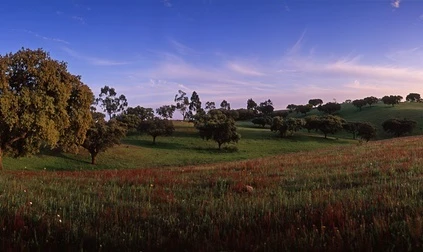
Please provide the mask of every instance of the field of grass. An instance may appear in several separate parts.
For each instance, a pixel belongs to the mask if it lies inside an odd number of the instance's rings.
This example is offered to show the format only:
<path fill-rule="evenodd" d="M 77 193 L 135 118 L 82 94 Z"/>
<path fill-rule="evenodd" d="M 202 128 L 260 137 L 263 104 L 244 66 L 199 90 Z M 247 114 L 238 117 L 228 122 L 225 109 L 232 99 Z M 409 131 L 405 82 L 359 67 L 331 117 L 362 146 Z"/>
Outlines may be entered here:
<path fill-rule="evenodd" d="M 4 170 L 0 177 L 0 251 L 32 250 L 49 251 L 53 250 L 162 251 L 298 251 L 355 251 L 364 250 L 391 251 L 422 250 L 423 240 L 423 137 L 407 137 L 399 139 L 378 141 L 360 145 L 329 147 L 323 149 L 284 154 L 272 157 L 243 161 L 172 168 L 95 171 L 22 171 Z"/>
<path fill-rule="evenodd" d="M 6 169 L 21 170 L 45 170 L 49 171 L 66 170 L 118 169 L 149 168 L 159 168 L 173 166 L 182 166 L 233 161 L 277 155 L 283 153 L 312 150 L 339 145 L 346 145 L 357 142 L 350 139 L 324 139 L 319 135 L 310 135 L 300 134 L 291 138 L 283 139 L 269 130 L 255 127 L 249 122 L 241 122 L 237 130 L 241 135 L 241 139 L 238 144 L 229 146 L 221 151 L 217 150 L 217 144 L 212 141 L 205 141 L 200 138 L 198 132 L 191 123 L 183 122 L 175 122 L 176 131 L 172 137 L 158 137 L 156 146 L 152 144 L 152 138 L 147 135 L 133 135 L 124 139 L 122 144 L 111 149 L 104 153 L 100 153 L 98 157 L 98 164 L 94 166 L 90 164 L 89 154 L 82 149 L 78 155 L 48 151 L 36 156 L 16 159 L 4 157 L 4 165 Z"/>
<path fill-rule="evenodd" d="M 383 139 L 392 138 L 392 136 L 383 131 L 382 124 L 385 120 L 393 118 L 404 119 L 411 119 L 417 121 L 417 128 L 413 131 L 413 135 L 423 135 L 423 103 L 414 103 L 404 102 L 394 106 L 394 107 L 386 105 L 380 102 L 377 104 L 372 105 L 372 107 L 366 106 L 362 108 L 362 111 L 360 111 L 355 107 L 351 104 L 342 104 L 342 109 L 337 114 L 348 121 L 365 122 L 369 122 L 373 124 L 377 129 L 377 139 Z M 322 112 L 318 112 L 316 108 L 307 115 L 318 114 L 322 114 Z M 350 137 L 349 133 L 338 134 L 341 137 Z M 297 116 L 295 113 L 293 116 Z"/>

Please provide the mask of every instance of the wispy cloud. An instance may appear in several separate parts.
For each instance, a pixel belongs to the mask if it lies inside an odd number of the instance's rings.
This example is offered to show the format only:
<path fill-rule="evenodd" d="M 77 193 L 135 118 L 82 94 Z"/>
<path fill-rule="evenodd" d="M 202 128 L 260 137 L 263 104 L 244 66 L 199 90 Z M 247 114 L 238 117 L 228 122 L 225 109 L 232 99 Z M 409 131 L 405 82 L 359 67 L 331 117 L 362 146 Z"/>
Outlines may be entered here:
<path fill-rule="evenodd" d="M 50 37 L 44 36 L 32 31 L 26 30 L 16 30 L 18 31 L 22 31 L 28 34 L 30 34 L 38 38 L 40 38 L 44 40 L 56 42 L 66 44 L 71 44 L 67 41 L 62 39 Z"/>
<path fill-rule="evenodd" d="M 227 65 L 228 69 L 229 69 L 240 74 L 251 76 L 264 76 L 265 74 L 259 71 L 258 70 L 248 66 L 242 65 L 238 63 L 234 62 L 228 62 Z"/>
<path fill-rule="evenodd" d="M 394 8 L 399 8 L 400 6 L 401 0 L 392 0 L 391 2 L 391 6 Z"/>
<path fill-rule="evenodd" d="M 293 55 L 299 52 L 301 49 L 303 43 L 304 37 L 307 31 L 308 30 L 304 30 L 299 38 L 296 42 L 286 53 L 288 56 Z"/>
<path fill-rule="evenodd" d="M 112 66 L 125 65 L 130 64 L 130 62 L 124 61 L 117 61 L 101 58 L 94 57 L 83 55 L 85 54 L 81 54 L 67 47 L 62 47 L 62 50 L 69 54 L 71 56 L 75 58 L 83 60 L 89 63 L 90 64 L 97 66 Z"/>
<path fill-rule="evenodd" d="M 195 54 L 199 54 L 199 52 L 173 39 L 169 39 L 170 42 L 175 49 L 178 53 L 184 55 Z"/>
<path fill-rule="evenodd" d="M 81 24 L 85 24 L 85 19 L 83 17 L 77 16 L 73 16 L 71 17 L 74 21 L 75 20 L 81 23 Z"/>
<path fill-rule="evenodd" d="M 164 6 L 169 8 L 173 6 L 170 0 L 164 0 L 162 1 L 164 5 Z"/>

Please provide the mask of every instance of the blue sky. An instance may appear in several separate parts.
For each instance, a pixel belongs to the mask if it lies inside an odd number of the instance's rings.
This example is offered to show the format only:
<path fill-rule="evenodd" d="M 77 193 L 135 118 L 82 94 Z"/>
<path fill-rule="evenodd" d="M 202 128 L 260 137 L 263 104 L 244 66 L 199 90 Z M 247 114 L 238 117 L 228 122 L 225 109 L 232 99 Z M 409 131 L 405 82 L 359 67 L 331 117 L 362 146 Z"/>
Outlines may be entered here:
<path fill-rule="evenodd" d="M 284 109 L 289 103 L 306 104 L 310 98 L 322 98 L 324 102 L 363 98 L 371 95 L 379 97 L 392 94 L 405 96 L 411 92 L 423 93 L 423 0 L 202 0 L 130 0 L 113 1 L 88 0 L 35 1 L 34 0 L 0 2 L 1 29 L 0 38 L 0 54 L 15 52 L 21 48 L 43 48 L 55 59 L 68 62 L 69 71 L 80 76 L 97 96 L 101 87 L 107 85 L 114 87 L 118 93 L 126 95 L 130 106 L 158 107 L 167 104 L 171 104 L 179 88 L 191 95 L 196 90 L 202 102 L 213 101 L 219 104 L 224 99 L 231 103 L 232 108 L 246 107 L 247 99 L 252 98 L 258 103 L 270 98 L 277 109 Z"/>

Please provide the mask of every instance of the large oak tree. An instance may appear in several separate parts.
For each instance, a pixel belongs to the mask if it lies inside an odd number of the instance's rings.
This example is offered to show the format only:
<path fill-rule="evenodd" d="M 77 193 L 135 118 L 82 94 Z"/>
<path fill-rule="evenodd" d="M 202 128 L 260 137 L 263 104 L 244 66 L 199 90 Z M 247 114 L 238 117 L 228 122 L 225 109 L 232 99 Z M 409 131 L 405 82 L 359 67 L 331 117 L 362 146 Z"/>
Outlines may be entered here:
<path fill-rule="evenodd" d="M 57 61 L 51 58 L 48 53 L 40 49 L 34 50 L 24 48 L 15 53 L 10 53 L 0 57 L 0 169 L 2 169 L 2 154 L 9 154 L 15 157 L 36 153 L 44 146 L 55 147 L 61 146 L 70 147 L 77 144 L 82 144 L 85 139 L 85 135 L 91 121 L 90 106 L 93 101 L 93 95 L 90 89 L 82 83 L 79 76 L 75 76 L 68 72 L 66 63 Z"/>

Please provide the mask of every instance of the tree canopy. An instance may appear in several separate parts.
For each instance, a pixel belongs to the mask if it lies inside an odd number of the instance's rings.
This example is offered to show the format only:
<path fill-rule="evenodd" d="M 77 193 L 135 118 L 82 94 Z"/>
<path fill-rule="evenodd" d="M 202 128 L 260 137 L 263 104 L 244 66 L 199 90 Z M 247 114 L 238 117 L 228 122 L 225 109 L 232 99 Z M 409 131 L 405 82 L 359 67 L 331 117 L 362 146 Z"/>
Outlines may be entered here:
<path fill-rule="evenodd" d="M 87 131 L 86 138 L 82 146 L 87 149 L 91 156 L 91 164 L 96 164 L 96 158 L 99 153 L 107 150 L 115 145 L 120 144 L 121 139 L 125 136 L 126 130 L 116 119 L 112 119 L 106 122 L 104 119 L 104 114 L 98 112 L 94 112 L 93 119 L 91 128 Z"/>
<path fill-rule="evenodd" d="M 176 103 L 176 109 L 179 110 L 182 115 L 183 119 L 184 120 L 185 120 L 187 116 L 187 112 L 190 104 L 189 99 L 184 91 L 180 90 L 178 90 L 178 94 L 176 94 L 174 100 Z"/>
<path fill-rule="evenodd" d="M 367 102 L 363 99 L 357 99 L 353 101 L 352 100 L 352 104 L 360 110 L 358 111 L 361 111 L 363 106 L 366 106 L 367 104 Z"/>
<path fill-rule="evenodd" d="M 412 133 L 413 129 L 417 126 L 417 122 L 413 120 L 402 119 L 388 119 L 382 123 L 383 130 L 398 137 L 408 133 Z"/>
<path fill-rule="evenodd" d="M 225 115 L 221 110 L 210 110 L 208 113 L 201 117 L 195 122 L 195 126 L 199 131 L 200 137 L 206 140 L 211 139 L 218 143 L 218 148 L 221 149 L 221 145 L 227 143 L 234 142 L 238 142 L 240 139 L 240 134 L 238 134 L 234 119 Z"/>
<path fill-rule="evenodd" d="M 401 103 L 400 102 L 403 98 L 402 96 L 398 95 L 394 96 L 396 95 L 391 95 L 389 96 L 384 96 L 382 99 L 383 103 L 389 105 L 391 105 L 393 107 L 397 104 Z"/>
<path fill-rule="evenodd" d="M 327 104 L 321 105 L 317 108 L 318 110 L 328 114 L 332 114 L 340 110 L 341 110 L 341 105 L 335 102 L 328 102 Z"/>
<path fill-rule="evenodd" d="M 10 154 L 16 157 L 38 152 L 42 146 L 56 147 L 61 145 L 67 147 L 77 144 L 81 144 L 85 139 L 85 135 L 91 121 L 90 107 L 93 101 L 93 95 L 90 89 L 82 83 L 80 77 L 73 75 L 68 72 L 66 63 L 57 61 L 51 58 L 48 53 L 41 49 L 33 50 L 23 48 L 15 53 L 10 53 L 0 57 L 0 169 L 2 169 L 2 154 Z"/>
<path fill-rule="evenodd" d="M 406 100 L 410 102 L 417 102 L 421 101 L 421 98 L 420 94 L 416 93 L 411 93 L 406 96 Z"/>
<path fill-rule="evenodd" d="M 309 104 L 313 106 L 314 107 L 319 106 L 317 105 L 322 105 L 323 103 L 324 102 L 320 99 L 310 99 L 308 103 Z"/>
<path fill-rule="evenodd" d="M 140 132 L 144 132 L 148 134 L 153 137 L 153 144 L 157 143 L 156 142 L 156 137 L 161 136 L 168 136 L 172 135 L 175 129 L 173 124 L 172 121 L 155 117 L 155 118 L 144 121 L 139 125 L 139 130 Z"/>
<path fill-rule="evenodd" d="M 126 99 L 125 95 L 118 95 L 115 90 L 115 89 L 106 85 L 102 88 L 101 89 L 99 96 L 96 100 L 97 104 L 102 108 L 104 112 L 108 114 L 110 119 L 118 113 L 124 111 L 125 109 L 128 105 L 127 99 Z"/>

